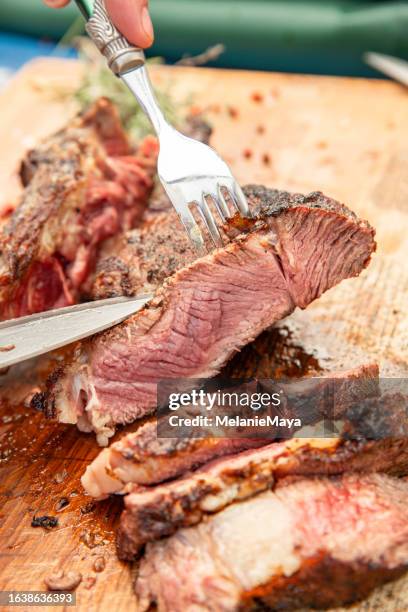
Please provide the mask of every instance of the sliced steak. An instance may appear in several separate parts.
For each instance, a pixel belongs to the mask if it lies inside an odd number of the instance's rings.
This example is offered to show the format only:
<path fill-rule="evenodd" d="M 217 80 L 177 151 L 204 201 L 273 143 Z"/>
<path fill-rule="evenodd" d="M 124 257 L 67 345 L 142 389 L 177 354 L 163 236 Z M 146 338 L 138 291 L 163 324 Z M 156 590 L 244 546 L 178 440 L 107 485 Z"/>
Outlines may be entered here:
<path fill-rule="evenodd" d="M 98 456 L 87 468 L 81 480 L 86 492 L 95 498 L 102 499 L 112 493 L 123 492 L 124 487 L 130 483 L 136 483 L 140 485 L 152 485 L 175 477 L 208 462 L 217 457 L 233 454 L 249 448 L 256 448 L 264 445 L 269 441 L 260 439 L 196 438 L 157 438 L 157 422 L 149 422 L 141 427 L 137 432 L 126 435 L 121 439 L 102 451 Z"/>
<path fill-rule="evenodd" d="M 401 575 L 408 568 L 408 481 L 378 474 L 366 476 L 350 475 L 331 479 L 327 478 L 301 480 L 261 494 L 250 500 L 234 504 L 198 526 L 182 529 L 170 538 L 147 545 L 145 555 L 141 560 L 135 586 L 140 612 L 148 610 L 151 605 L 157 605 L 158 612 L 186 612 L 190 611 L 235 612 L 246 610 L 278 610 L 310 607 L 319 609 L 348 604 L 367 596 L 374 587 Z"/>
<path fill-rule="evenodd" d="M 89 495 L 101 499 L 112 493 L 121 492 L 127 484 L 151 485 L 179 476 L 218 457 L 228 455 L 250 448 L 263 446 L 270 443 L 273 433 L 269 436 L 261 435 L 256 439 L 243 437 L 244 431 L 238 431 L 234 440 L 231 435 L 193 439 L 188 436 L 175 438 L 158 437 L 156 419 L 145 424 L 136 431 L 127 434 L 104 450 L 99 455 L 87 468 L 81 482 Z M 302 402 L 301 411 L 310 413 L 302 415 L 304 424 L 314 424 L 327 417 L 339 419 L 348 407 L 353 407 L 358 400 L 378 395 L 378 364 L 371 364 L 340 373 L 329 373 L 324 377 L 299 380 L 299 389 Z M 333 391 L 333 381 L 336 394 L 331 393 L 329 404 L 329 416 L 325 410 L 325 405 L 320 405 L 317 410 L 315 405 L 320 403 L 325 388 Z"/>
<path fill-rule="evenodd" d="M 198 524 L 207 516 L 218 512 L 237 501 L 241 501 L 274 487 L 279 480 L 288 476 L 307 475 L 337 475 L 349 472 L 370 473 L 381 472 L 399 476 L 408 474 L 408 437 L 397 439 L 391 438 L 376 441 L 315 438 L 297 438 L 284 442 L 271 444 L 260 449 L 243 452 L 237 455 L 217 460 L 184 478 L 154 487 L 141 487 L 135 484 L 124 499 L 125 505 L 117 535 L 117 547 L 120 558 L 129 560 L 139 555 L 146 543 L 174 534 L 179 528 Z"/>
<path fill-rule="evenodd" d="M 150 137 L 141 143 L 136 153 L 132 152 L 114 107 L 108 100 L 101 99 L 92 106 L 89 111 L 73 120 L 69 126 L 56 134 L 30 153 L 22 164 L 21 175 L 25 190 L 18 206 L 3 229 L 0 238 L 0 319 L 7 319 L 71 304 L 88 293 L 96 256 L 102 242 L 121 231 L 131 229 L 142 215 L 153 186 L 153 177 L 156 171 L 157 141 Z"/>
<path fill-rule="evenodd" d="M 128 423 L 152 413 L 156 404 L 156 385 L 159 380 L 173 378 L 207 378 L 215 375 L 233 354 L 256 337 L 263 330 L 292 312 L 296 306 L 303 308 L 341 280 L 358 275 L 368 263 L 375 248 L 374 231 L 366 222 L 360 220 L 344 206 L 316 192 L 308 196 L 294 195 L 258 187 L 249 187 L 247 193 L 255 218 L 250 230 L 237 236 L 231 243 L 177 271 L 165 281 L 145 308 L 122 324 L 89 340 L 80 343 L 69 364 L 58 375 L 54 375 L 41 401 L 48 415 L 56 415 L 62 422 L 76 423 L 85 431 L 96 430 L 100 444 L 106 444 L 117 423 Z"/>

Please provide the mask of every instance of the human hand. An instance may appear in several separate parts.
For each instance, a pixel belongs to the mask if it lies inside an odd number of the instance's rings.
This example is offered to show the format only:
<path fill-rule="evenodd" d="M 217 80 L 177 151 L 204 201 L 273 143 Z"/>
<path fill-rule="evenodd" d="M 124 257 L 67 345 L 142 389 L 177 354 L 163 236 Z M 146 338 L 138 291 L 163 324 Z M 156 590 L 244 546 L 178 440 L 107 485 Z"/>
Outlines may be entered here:
<path fill-rule="evenodd" d="M 153 28 L 148 8 L 148 0 L 105 0 L 105 5 L 110 16 L 114 24 L 123 35 L 133 44 L 142 48 L 147 48 L 153 43 L 154 37 Z M 70 0 L 43 0 L 47 5 L 53 8 L 60 8 L 66 6 Z"/>

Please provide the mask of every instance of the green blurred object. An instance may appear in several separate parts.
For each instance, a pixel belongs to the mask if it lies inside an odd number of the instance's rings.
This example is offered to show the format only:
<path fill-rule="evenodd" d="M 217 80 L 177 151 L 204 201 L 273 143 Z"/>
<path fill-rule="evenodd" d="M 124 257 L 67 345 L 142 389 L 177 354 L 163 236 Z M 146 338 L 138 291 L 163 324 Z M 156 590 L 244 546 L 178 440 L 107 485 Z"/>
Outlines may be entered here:
<path fill-rule="evenodd" d="M 215 64 L 220 66 L 301 72 L 370 76 L 377 74 L 363 63 L 362 56 L 365 51 L 376 51 L 408 59 L 408 3 L 399 1 L 373 1 L 339 0 L 314 1 L 306 0 L 151 0 L 150 4 L 157 40 L 150 54 L 163 56 L 170 62 L 176 61 L 185 55 L 194 55 L 217 43 L 224 43 L 226 51 Z M 40 0 L 0 0 L 0 28 L 43 37 L 60 38 L 78 14 L 78 10 L 74 3 L 64 9 L 55 10 L 45 7 Z"/>
<path fill-rule="evenodd" d="M 76 3 L 83 15 L 86 20 L 87 20 L 92 16 L 94 3 L 93 0 L 75 0 Z"/>

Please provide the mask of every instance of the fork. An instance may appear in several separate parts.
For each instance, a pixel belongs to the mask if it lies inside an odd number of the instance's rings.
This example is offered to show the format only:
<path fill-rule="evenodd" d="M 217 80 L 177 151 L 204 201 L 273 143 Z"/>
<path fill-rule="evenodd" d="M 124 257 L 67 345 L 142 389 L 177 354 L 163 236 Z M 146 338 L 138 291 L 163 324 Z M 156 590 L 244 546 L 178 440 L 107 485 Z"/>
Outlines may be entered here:
<path fill-rule="evenodd" d="M 110 68 L 127 86 L 136 98 L 153 125 L 159 141 L 158 176 L 169 198 L 180 218 L 197 253 L 202 254 L 206 252 L 208 242 L 202 232 L 202 228 L 206 229 L 214 245 L 218 248 L 224 244 L 220 228 L 227 220 L 237 213 L 245 217 L 251 216 L 245 195 L 226 164 L 212 148 L 182 134 L 167 122 L 155 97 L 145 64 L 145 57 L 142 50 L 132 45 L 113 25 L 106 10 L 103 0 L 75 0 L 87 20 L 86 28 L 88 33 L 107 60 Z M 196 219 L 201 219 L 202 223 L 198 223 Z"/>

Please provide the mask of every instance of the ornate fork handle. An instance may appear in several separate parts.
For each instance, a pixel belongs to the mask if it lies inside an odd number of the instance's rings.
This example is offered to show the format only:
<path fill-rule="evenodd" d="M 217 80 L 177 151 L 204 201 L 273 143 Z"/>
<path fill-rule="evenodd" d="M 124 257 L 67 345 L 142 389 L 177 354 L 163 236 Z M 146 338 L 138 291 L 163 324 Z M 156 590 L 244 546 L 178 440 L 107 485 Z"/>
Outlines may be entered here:
<path fill-rule="evenodd" d="M 145 64 L 145 57 L 143 51 L 130 43 L 116 28 L 111 21 L 107 11 L 103 0 L 85 0 L 75 0 L 82 12 L 88 20 L 86 26 L 87 32 L 103 55 L 106 57 L 110 69 L 118 76 Z"/>

